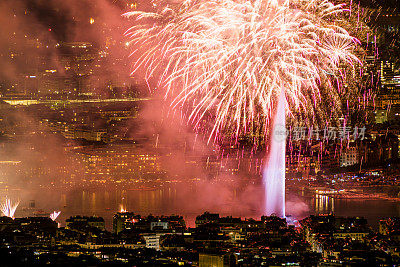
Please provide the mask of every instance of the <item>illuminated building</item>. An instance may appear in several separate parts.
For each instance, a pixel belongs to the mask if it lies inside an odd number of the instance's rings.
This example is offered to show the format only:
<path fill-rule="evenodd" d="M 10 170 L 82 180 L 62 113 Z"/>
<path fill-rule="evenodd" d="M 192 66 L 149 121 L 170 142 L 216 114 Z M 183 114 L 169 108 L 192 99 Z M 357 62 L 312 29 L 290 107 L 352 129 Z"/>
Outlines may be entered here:
<path fill-rule="evenodd" d="M 340 167 L 346 167 L 355 165 L 359 163 L 358 148 L 355 146 L 350 146 L 352 147 L 345 148 L 344 151 L 341 152 L 340 157 Z"/>
<path fill-rule="evenodd" d="M 113 215 L 113 233 L 117 234 L 124 230 L 129 230 L 133 229 L 133 225 L 141 219 L 141 215 L 135 215 L 134 213 L 130 212 L 119 212 Z"/>
<path fill-rule="evenodd" d="M 143 181 L 147 179 L 158 179 L 162 178 L 162 172 L 158 155 L 131 143 L 125 144 L 119 144 L 113 143 L 108 146 L 102 147 L 89 147 L 76 151 L 78 157 L 80 157 L 85 169 L 85 178 L 89 181 L 105 182 L 110 181 L 120 182 L 125 181 L 136 182 Z"/>
<path fill-rule="evenodd" d="M 66 220 L 66 227 L 67 229 L 74 228 L 78 227 L 79 228 L 86 226 L 86 225 L 90 227 L 94 227 L 104 231 L 105 229 L 105 223 L 103 218 L 94 216 L 89 217 L 85 216 L 72 216 Z"/>

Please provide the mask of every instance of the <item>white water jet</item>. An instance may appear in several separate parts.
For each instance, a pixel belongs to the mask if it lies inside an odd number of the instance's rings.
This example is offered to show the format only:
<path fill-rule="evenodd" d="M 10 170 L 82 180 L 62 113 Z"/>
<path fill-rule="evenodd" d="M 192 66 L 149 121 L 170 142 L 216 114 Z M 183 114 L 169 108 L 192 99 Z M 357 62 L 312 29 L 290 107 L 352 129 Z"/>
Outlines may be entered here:
<path fill-rule="evenodd" d="M 267 158 L 267 162 L 264 168 L 263 177 L 263 181 L 265 189 L 265 212 L 268 217 L 273 214 L 281 218 L 285 217 L 285 170 L 286 172 L 285 164 L 286 146 L 285 99 L 285 95 L 283 90 L 280 95 L 276 112 L 273 125 L 273 131 Z"/>

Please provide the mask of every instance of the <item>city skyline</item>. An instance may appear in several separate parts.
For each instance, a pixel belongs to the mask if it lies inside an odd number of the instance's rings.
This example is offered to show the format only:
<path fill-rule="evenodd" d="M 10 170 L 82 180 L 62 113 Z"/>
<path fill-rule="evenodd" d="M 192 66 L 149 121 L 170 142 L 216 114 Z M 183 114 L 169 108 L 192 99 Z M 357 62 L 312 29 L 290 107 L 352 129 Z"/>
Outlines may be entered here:
<path fill-rule="evenodd" d="M 226 117 L 228 127 L 216 127 L 220 113 L 198 107 L 195 99 L 185 96 L 182 107 L 171 107 L 172 95 L 165 94 L 165 88 L 160 81 L 168 73 L 151 68 L 155 61 L 150 62 L 150 68 L 143 70 L 134 67 L 142 52 L 150 48 L 139 41 L 134 42 L 124 34 L 137 22 L 135 16 L 151 14 L 173 15 L 159 11 L 166 7 L 175 9 L 178 18 L 190 5 L 176 9 L 183 1 L 79 0 L 68 1 L 8 0 L 0 3 L 0 200 L 4 217 L 0 217 L 0 251 L 19 255 L 18 249 L 27 245 L 22 239 L 37 241 L 29 253 L 40 255 L 41 260 L 54 253 L 53 263 L 72 255 L 102 255 L 94 265 L 113 262 L 122 252 L 120 263 L 144 264 L 153 254 L 157 261 L 153 265 L 160 266 L 163 257 L 170 265 L 203 266 L 252 266 L 286 263 L 313 266 L 324 263 L 339 264 L 360 264 L 351 257 L 359 257 L 364 264 L 398 264 L 396 229 L 400 215 L 399 167 L 400 131 L 400 12 L 397 8 L 398 1 L 346 1 L 344 18 L 334 20 L 360 41 L 355 53 L 362 63 L 353 76 L 344 75 L 340 85 L 333 84 L 331 89 L 343 86 L 337 102 L 329 91 L 322 93 L 321 107 L 327 115 L 320 120 L 303 120 L 306 113 L 290 108 L 284 127 L 278 129 L 278 140 L 286 145 L 280 150 L 284 163 L 286 210 L 283 214 L 266 214 L 263 176 L 267 163 L 274 130 L 258 122 L 268 113 L 273 123 L 276 104 L 273 97 L 267 104 L 272 109 L 260 117 L 253 117 L 234 113 Z M 113 228 L 113 221 L 125 217 L 120 227 L 129 227 L 121 236 Z M 243 100 L 232 97 L 228 106 L 234 111 Z M 240 0 L 222 0 L 212 4 L 244 2 Z M 139 251 L 145 256 L 133 259 L 129 254 Z M 331 71 L 320 67 L 326 76 L 335 76 Z M 69 244 L 80 246 L 81 252 L 68 248 Z M 116 249 L 108 254 L 105 241 Z M 333 68 L 342 74 L 346 64 Z M 228 89 L 210 97 L 222 98 Z M 286 254 L 287 242 L 295 244 Z M 196 91 L 196 97 L 212 91 Z M 178 84 L 170 83 L 174 90 L 180 91 Z M 193 110 L 204 116 L 191 117 Z M 190 76 L 195 71 L 189 68 L 185 73 Z M 239 121 L 240 132 L 232 126 Z M 128 12 L 134 12 L 130 18 L 123 16 Z M 161 23 L 163 27 L 172 21 L 167 20 Z M 207 220 L 203 227 L 198 220 Z M 154 25 L 153 17 L 147 23 Z M 103 236 L 104 242 L 94 236 Z M 330 17 L 326 23 L 334 23 Z M 363 34 L 354 34 L 361 29 Z M 193 77 L 202 77 L 200 72 Z"/>

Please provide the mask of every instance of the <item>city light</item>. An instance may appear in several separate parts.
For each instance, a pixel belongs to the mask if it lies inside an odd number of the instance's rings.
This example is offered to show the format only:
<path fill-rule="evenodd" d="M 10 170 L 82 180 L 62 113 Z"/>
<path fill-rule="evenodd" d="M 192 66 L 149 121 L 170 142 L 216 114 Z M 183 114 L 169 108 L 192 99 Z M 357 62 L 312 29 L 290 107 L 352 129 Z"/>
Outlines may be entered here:
<path fill-rule="evenodd" d="M 400 25 L 399 0 L 148 0 L 112 0 L 42 1 L 20 0 L 0 2 L 0 238 L 1 266 L 83 265 L 88 266 L 303 266 L 400 266 L 400 220 L 398 212 L 400 200 Z"/>

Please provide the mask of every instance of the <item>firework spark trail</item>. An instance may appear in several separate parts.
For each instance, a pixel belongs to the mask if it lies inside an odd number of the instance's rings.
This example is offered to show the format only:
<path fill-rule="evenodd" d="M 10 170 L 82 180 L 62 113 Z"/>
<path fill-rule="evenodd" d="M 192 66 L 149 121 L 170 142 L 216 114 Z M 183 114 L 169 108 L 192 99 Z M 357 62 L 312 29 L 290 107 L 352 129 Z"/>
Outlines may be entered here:
<path fill-rule="evenodd" d="M 322 115 L 324 109 L 338 111 L 340 105 L 341 87 L 344 69 L 350 67 L 351 72 L 356 73 L 355 65 L 361 63 L 355 54 L 359 42 L 340 26 L 345 12 L 345 5 L 336 5 L 324 0 L 296 0 L 290 1 L 256 0 L 252 1 L 232 0 L 183 0 L 178 4 L 172 5 L 164 4 L 162 8 L 152 13 L 138 11 L 126 13 L 125 16 L 135 19 L 135 25 L 126 32 L 131 47 L 134 60 L 132 73 L 144 70 L 146 80 L 159 76 L 159 86 L 166 88 L 166 97 L 171 97 L 173 108 L 190 106 L 189 118 L 196 126 L 210 114 L 215 116 L 210 136 L 218 135 L 222 129 L 234 131 L 237 136 L 257 128 L 267 131 L 272 120 L 280 91 L 284 92 L 289 114 L 300 114 L 304 118 L 314 120 Z"/>
<path fill-rule="evenodd" d="M 1 204 L 1 207 L 0 207 L 3 214 L 3 216 L 10 217 L 10 218 L 14 218 L 14 215 L 17 208 L 19 204 L 19 202 L 18 202 L 14 204 L 11 201 L 8 197 L 6 197 L 5 202 Z"/>
<path fill-rule="evenodd" d="M 56 220 L 61 213 L 61 211 L 52 211 L 54 212 L 50 214 L 50 218 L 54 221 Z"/>

